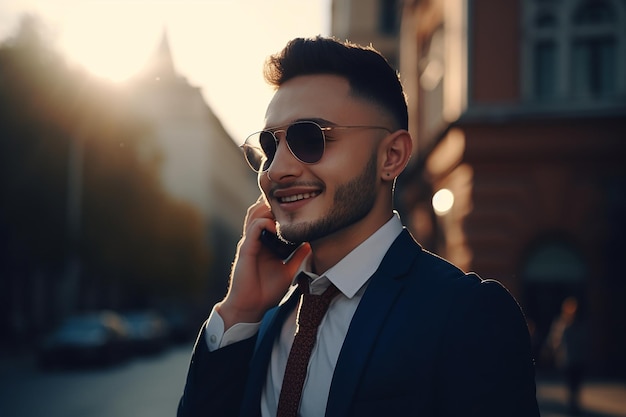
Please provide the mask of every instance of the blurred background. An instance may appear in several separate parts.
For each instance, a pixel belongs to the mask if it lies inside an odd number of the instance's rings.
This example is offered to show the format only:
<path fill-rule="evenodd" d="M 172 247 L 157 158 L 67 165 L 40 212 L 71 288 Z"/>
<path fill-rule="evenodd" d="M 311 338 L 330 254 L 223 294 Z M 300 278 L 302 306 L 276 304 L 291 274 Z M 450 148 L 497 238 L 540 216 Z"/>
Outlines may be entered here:
<path fill-rule="evenodd" d="M 396 205 L 408 227 L 423 246 L 480 275 L 500 280 L 519 301 L 531 329 L 539 378 L 545 382 L 560 375 L 559 320 L 566 300 L 576 299 L 576 313 L 586 329 L 581 347 L 586 379 L 626 381 L 626 274 L 620 269 L 626 250 L 626 0 L 469 0 L 181 1 L 70 1 L 48 2 L 0 0 L 0 207 L 0 389 L 17 404 L 31 381 L 57 386 L 62 382 L 80 386 L 88 376 L 115 386 L 145 379 L 174 382 L 143 402 L 169 401 L 164 409 L 133 409 L 131 400 L 122 408 L 87 415 L 172 415 L 181 392 L 192 340 L 214 303 L 223 296 L 245 209 L 258 197 L 255 176 L 248 170 L 238 148 L 247 134 L 259 128 L 271 92 L 262 79 L 262 60 L 296 36 L 332 35 L 377 48 L 399 72 L 406 89 L 415 153 L 408 169 L 397 184 Z M 27 401 L 9 408 L 6 415 L 38 415 Z M 72 373 L 71 383 L 60 370 L 88 366 L 88 373 Z M 626 406 L 617 405 L 600 416 L 626 415 Z"/>

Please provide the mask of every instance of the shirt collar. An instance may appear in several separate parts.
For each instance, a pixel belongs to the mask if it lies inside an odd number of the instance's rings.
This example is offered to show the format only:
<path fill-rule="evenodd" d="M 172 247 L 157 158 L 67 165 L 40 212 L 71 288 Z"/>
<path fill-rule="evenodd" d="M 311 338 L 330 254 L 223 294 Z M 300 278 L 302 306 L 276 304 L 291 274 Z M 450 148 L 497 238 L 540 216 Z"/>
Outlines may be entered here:
<path fill-rule="evenodd" d="M 368 238 L 327 271 L 319 276 L 311 272 L 310 254 L 304 260 L 299 270 L 310 276 L 312 280 L 311 291 L 317 293 L 315 289 L 318 283 L 324 287 L 328 285 L 325 281 L 331 281 L 346 297 L 351 298 L 361 289 L 378 268 L 389 248 L 402 231 L 403 227 L 398 213 L 394 211 L 392 218 Z"/>

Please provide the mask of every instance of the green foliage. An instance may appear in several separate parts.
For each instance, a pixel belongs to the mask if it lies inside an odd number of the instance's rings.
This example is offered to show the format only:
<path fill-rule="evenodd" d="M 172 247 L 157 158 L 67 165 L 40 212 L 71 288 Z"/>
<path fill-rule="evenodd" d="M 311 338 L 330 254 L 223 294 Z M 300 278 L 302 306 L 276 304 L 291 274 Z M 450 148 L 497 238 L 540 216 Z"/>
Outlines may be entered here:
<path fill-rule="evenodd" d="M 201 292 L 205 285 L 208 260 L 204 221 L 194 209 L 172 198 L 162 189 L 158 174 L 160 155 L 152 141 L 151 126 L 136 116 L 119 90 L 67 65 L 61 56 L 44 41 L 40 25 L 33 17 L 25 17 L 17 34 L 0 46 L 0 285 L 4 276 L 41 271 L 48 277 L 61 276 L 67 257 L 74 253 L 79 254 L 86 279 L 98 282 L 104 295 L 110 285 L 120 288 L 130 297 L 187 297 Z M 72 152 L 82 156 L 82 162 L 72 166 Z M 77 187 L 67 185 L 73 177 Z M 77 207 L 72 206 L 72 198 L 77 198 Z M 77 222 L 76 230 L 72 228 L 72 220 Z"/>

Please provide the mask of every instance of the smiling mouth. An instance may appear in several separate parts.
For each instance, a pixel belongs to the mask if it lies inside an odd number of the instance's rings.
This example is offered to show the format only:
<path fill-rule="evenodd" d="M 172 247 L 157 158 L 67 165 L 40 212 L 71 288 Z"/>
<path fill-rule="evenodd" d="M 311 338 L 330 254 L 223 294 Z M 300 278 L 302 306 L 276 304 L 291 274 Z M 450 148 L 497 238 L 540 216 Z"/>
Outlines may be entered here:
<path fill-rule="evenodd" d="M 308 192 L 306 193 L 302 193 L 278 198 L 279 203 L 290 203 L 315 197 L 321 193 L 317 192 Z"/>

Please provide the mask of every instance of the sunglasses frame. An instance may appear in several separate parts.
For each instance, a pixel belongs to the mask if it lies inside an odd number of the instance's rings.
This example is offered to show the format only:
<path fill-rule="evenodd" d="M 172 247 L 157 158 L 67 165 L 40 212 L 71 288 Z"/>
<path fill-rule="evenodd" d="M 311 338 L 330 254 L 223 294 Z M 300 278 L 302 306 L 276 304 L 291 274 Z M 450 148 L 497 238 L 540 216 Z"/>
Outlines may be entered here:
<path fill-rule="evenodd" d="M 268 159 L 266 154 L 260 152 L 260 147 L 253 146 L 248 143 L 249 139 L 263 133 L 269 133 L 273 138 L 275 147 L 274 152 L 277 150 L 280 139 L 277 138 L 276 134 L 281 132 L 285 133 L 284 137 L 286 145 L 293 157 L 303 164 L 311 165 L 318 163 L 322 159 L 325 152 L 326 140 L 326 132 L 338 129 L 380 129 L 392 133 L 391 129 L 382 126 L 362 125 L 350 125 L 342 126 L 338 125 L 324 126 L 313 120 L 299 120 L 288 125 L 276 127 L 276 128 L 260 130 L 248 135 L 244 143 L 240 146 L 243 150 L 245 159 L 247 163 L 253 171 L 259 173 L 266 172 L 271 164 L 274 158 L 267 162 L 261 163 L 258 169 L 254 167 L 248 156 L 248 150 L 260 155 L 261 158 Z M 306 162 L 296 155 L 291 146 L 288 139 L 288 131 L 292 126 L 301 124 L 313 125 L 317 127 L 321 133 L 323 142 L 322 146 L 322 150 L 320 158 L 312 162 Z M 266 169 L 262 169 L 265 165 Z"/>

